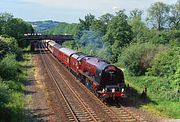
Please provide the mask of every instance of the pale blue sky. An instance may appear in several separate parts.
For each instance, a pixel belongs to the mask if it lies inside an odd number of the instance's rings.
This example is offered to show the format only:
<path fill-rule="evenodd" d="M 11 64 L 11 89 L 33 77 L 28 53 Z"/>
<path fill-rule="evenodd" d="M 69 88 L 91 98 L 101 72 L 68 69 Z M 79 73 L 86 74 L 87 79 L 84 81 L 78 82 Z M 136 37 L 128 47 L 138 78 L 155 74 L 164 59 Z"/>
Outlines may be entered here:
<path fill-rule="evenodd" d="M 145 11 L 147 11 L 147 10 L 152 3 L 160 1 L 169 4 L 175 4 L 177 0 L 0 0 L 0 12 L 6 12 L 11 13 L 16 17 L 21 18 L 27 21 L 48 20 L 54 20 L 64 22 L 70 22 L 70 23 L 74 22 L 78 22 L 79 18 L 83 18 L 86 14 L 90 13 L 98 17 L 106 13 L 110 13 L 115 14 L 113 13 L 121 9 L 126 9 L 126 12 L 129 13 L 129 11 L 135 9 L 135 8 L 139 8 Z"/>

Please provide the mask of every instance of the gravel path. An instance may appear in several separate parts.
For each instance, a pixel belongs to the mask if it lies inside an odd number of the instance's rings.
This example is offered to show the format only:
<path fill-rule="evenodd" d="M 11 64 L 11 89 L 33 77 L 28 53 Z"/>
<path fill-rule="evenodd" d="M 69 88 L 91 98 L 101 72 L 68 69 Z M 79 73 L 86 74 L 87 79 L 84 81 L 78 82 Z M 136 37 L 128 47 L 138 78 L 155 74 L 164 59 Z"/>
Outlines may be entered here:
<path fill-rule="evenodd" d="M 50 103 L 48 99 L 48 93 L 45 85 L 43 82 L 45 79 L 42 77 L 41 76 L 43 72 L 41 71 L 40 70 L 40 63 L 37 57 L 38 54 L 34 54 L 32 55 L 33 61 L 34 70 L 35 74 L 30 74 L 29 77 L 32 77 L 28 79 L 25 84 L 25 91 L 26 109 L 26 120 L 24 121 L 31 122 L 53 122 L 56 120 L 56 116 L 55 116 L 53 111 L 50 106 Z"/>

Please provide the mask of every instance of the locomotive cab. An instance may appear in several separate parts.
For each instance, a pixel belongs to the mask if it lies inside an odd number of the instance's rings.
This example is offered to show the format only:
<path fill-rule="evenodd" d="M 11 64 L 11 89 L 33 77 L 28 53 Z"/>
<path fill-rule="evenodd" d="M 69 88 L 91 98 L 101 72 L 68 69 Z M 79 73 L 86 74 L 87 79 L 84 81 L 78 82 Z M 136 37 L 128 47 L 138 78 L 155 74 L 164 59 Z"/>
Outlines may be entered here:
<path fill-rule="evenodd" d="M 100 90 L 103 97 L 123 97 L 124 95 L 124 76 L 122 70 L 121 70 L 114 66 L 110 65 L 108 66 L 102 71 L 101 78 L 100 86 L 101 86 Z"/>
<path fill-rule="evenodd" d="M 120 91 L 124 86 L 124 77 L 123 72 L 119 69 L 113 66 L 108 66 L 102 73 L 102 77 L 101 82 L 102 80 L 101 84 L 102 88 L 107 88 L 108 91 L 114 87 L 116 91 Z"/>

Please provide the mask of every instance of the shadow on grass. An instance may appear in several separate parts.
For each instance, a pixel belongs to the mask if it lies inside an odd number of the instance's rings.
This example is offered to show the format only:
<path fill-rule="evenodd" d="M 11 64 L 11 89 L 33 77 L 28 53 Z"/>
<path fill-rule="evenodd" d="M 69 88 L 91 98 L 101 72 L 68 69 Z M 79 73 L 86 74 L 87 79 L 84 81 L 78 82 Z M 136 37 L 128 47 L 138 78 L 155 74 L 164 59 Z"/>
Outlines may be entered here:
<path fill-rule="evenodd" d="M 41 107 L 39 106 L 35 105 L 37 104 L 32 104 L 35 102 L 37 102 L 33 100 L 33 102 L 33 103 L 30 102 L 28 102 L 28 95 L 30 95 L 30 96 L 37 93 L 37 91 L 32 88 L 35 84 L 35 80 L 32 78 L 30 78 L 25 81 L 27 82 L 24 82 L 24 84 L 26 88 L 26 90 L 24 90 L 24 94 L 27 96 L 27 100 L 26 104 L 27 104 L 23 111 L 24 111 L 24 121 L 27 122 L 49 122 L 50 117 L 54 115 L 55 114 L 48 112 L 50 111 L 48 107 L 39 108 Z"/>
<path fill-rule="evenodd" d="M 31 52 L 31 50 L 24 50 L 23 53 L 26 54 L 30 54 Z"/>
<path fill-rule="evenodd" d="M 117 102 L 118 101 L 111 101 L 109 102 L 108 100 L 108 105 L 110 106 L 114 106 L 118 107 L 122 106 L 127 107 L 132 107 L 139 108 L 143 105 L 145 105 L 149 103 L 157 104 L 156 102 L 152 100 L 148 97 L 148 93 L 143 93 L 143 89 L 142 88 L 142 93 L 138 93 L 138 91 L 137 90 L 133 88 L 128 86 L 125 91 L 126 91 L 126 96 L 127 97 L 123 98 Z"/>
<path fill-rule="evenodd" d="M 33 51 L 27 50 L 22 52 L 25 54 L 32 54 L 30 55 L 37 54 L 45 54 L 49 53 L 47 50 L 43 51 L 42 52 L 40 48 L 36 48 L 35 51 Z M 28 64 L 21 67 L 24 69 L 30 69 L 34 67 L 32 64 Z M 31 58 L 26 58 L 26 57 L 22 59 L 22 61 L 26 61 L 27 62 L 31 60 Z"/>
<path fill-rule="evenodd" d="M 53 113 L 48 113 L 49 109 L 45 108 L 46 109 L 26 109 L 26 110 L 15 108 L 11 109 L 13 108 L 5 108 L 7 109 L 0 110 L 0 122 L 48 122 L 50 121 L 50 117 L 54 115 Z"/>
<path fill-rule="evenodd" d="M 50 121 L 49 118 L 55 114 L 47 112 L 50 110 L 48 109 L 44 108 L 46 109 L 28 109 L 24 112 L 26 113 L 25 116 L 25 121 L 28 122 L 49 122 Z"/>

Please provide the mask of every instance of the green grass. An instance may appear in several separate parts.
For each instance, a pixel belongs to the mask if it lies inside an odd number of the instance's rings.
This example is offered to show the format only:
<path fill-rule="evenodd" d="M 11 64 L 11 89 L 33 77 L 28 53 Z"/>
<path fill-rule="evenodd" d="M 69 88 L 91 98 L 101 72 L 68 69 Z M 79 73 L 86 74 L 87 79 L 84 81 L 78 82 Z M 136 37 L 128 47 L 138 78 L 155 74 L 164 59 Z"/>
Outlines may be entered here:
<path fill-rule="evenodd" d="M 141 107 L 156 114 L 173 118 L 179 119 L 180 117 L 180 102 L 178 98 L 174 98 L 173 93 L 170 88 L 169 90 L 166 83 L 166 79 L 158 77 L 143 76 L 135 77 L 130 76 L 126 73 L 125 72 L 127 82 L 130 86 L 137 90 L 137 93 L 141 94 L 145 86 L 147 87 L 147 93 L 149 100 L 150 98 L 149 102 L 144 103 L 146 104 L 141 105 Z M 140 96 L 134 96 L 133 100 L 137 100 L 136 98 Z"/>
<path fill-rule="evenodd" d="M 163 101 L 155 101 L 159 104 L 155 104 L 149 103 L 147 104 L 142 106 L 142 107 L 151 112 L 155 113 L 159 115 L 166 116 L 172 118 L 179 119 L 180 117 L 180 111 L 179 107 L 180 109 L 180 104 L 179 102 Z"/>
<path fill-rule="evenodd" d="M 6 121 L 10 122 L 14 122 L 25 121 L 25 112 L 24 114 L 25 106 L 26 102 L 24 98 L 25 97 L 24 94 L 25 87 L 24 86 L 24 82 L 28 76 L 29 73 L 33 72 L 32 67 L 32 62 L 31 55 L 28 50 L 23 54 L 23 58 L 25 58 L 17 64 L 20 66 L 20 71 L 16 77 L 10 80 L 0 79 L 0 91 L 6 90 L 5 91 L 7 92 L 2 92 L 5 94 L 1 94 L 0 92 L 0 103 L 4 104 L 2 105 L 0 105 L 0 122 L 6 122 Z"/>

